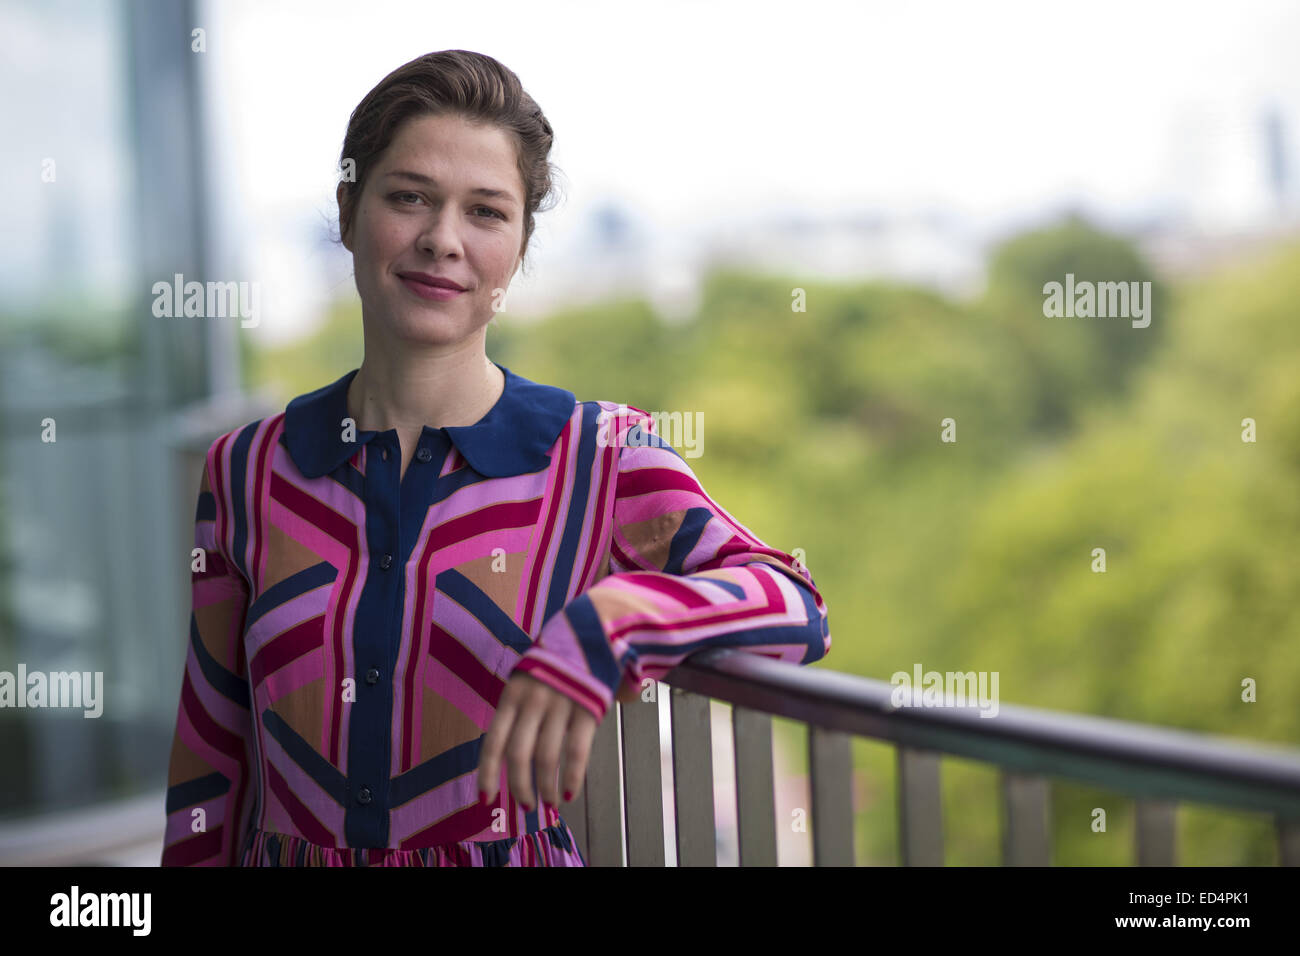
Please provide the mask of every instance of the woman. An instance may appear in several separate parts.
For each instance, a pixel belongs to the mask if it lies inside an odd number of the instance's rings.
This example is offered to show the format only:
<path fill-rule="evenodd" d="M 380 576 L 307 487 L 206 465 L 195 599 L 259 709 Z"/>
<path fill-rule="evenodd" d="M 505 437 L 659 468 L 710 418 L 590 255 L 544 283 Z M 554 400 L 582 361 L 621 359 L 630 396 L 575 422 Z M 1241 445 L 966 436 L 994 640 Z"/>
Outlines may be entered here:
<path fill-rule="evenodd" d="M 830 650 L 826 608 L 807 570 L 783 552 L 767 547 L 708 497 L 683 459 L 653 434 L 650 414 L 612 401 L 577 402 L 571 391 L 530 382 L 485 357 L 485 329 L 526 253 L 536 212 L 551 193 L 551 127 L 513 73 L 491 58 L 462 50 L 420 56 L 386 77 L 353 111 L 344 143 L 338 192 L 341 240 L 352 254 L 363 314 L 364 358 L 360 368 L 288 405 L 284 412 L 223 435 L 209 448 L 198 500 L 191 637 L 170 766 L 164 865 L 585 865 L 557 808 L 582 786 L 592 737 L 615 697 L 629 700 L 696 649 L 729 645 L 803 664 Z"/>

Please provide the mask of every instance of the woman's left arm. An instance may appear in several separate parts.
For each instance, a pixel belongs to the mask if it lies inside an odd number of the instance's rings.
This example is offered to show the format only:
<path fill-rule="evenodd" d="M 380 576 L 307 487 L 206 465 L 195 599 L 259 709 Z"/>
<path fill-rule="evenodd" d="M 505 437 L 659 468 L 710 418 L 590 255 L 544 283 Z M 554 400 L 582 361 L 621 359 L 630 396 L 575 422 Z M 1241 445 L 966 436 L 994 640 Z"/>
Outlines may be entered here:
<path fill-rule="evenodd" d="M 503 767 L 514 798 L 529 809 L 535 792 L 552 805 L 581 786 L 596 729 L 615 699 L 633 700 L 643 681 L 663 677 L 689 655 L 706 648 L 730 647 L 802 664 L 826 657 L 831 645 L 826 606 L 808 569 L 788 554 L 766 545 L 708 497 L 689 465 L 653 432 L 653 418 L 638 408 L 618 418 L 618 472 L 613 513 L 610 573 L 552 615 L 512 671 L 481 747 L 478 773 L 481 799 L 496 794 Z M 556 789 L 562 750 L 565 764 L 563 792 Z M 531 779 L 535 757 L 538 780 Z"/>
<path fill-rule="evenodd" d="M 688 463 L 653 431 L 653 417 L 633 407 L 618 425 L 619 453 L 611 563 L 613 571 L 546 621 L 534 645 L 524 654 L 513 673 L 525 673 L 557 690 L 602 721 L 621 686 L 635 692 L 645 679 L 660 679 L 691 653 L 710 647 L 732 647 L 804 665 L 828 655 L 831 643 L 826 606 L 807 568 L 786 553 L 765 544 L 709 497 Z"/>

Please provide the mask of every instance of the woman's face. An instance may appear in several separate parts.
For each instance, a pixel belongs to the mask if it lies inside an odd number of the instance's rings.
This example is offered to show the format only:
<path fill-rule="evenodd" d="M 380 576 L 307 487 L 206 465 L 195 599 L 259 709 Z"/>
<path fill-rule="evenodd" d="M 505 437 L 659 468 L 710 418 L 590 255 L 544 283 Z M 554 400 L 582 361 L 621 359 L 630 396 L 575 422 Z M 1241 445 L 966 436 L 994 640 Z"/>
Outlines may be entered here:
<path fill-rule="evenodd" d="M 434 345 L 456 345 L 479 333 L 492 318 L 494 301 L 500 306 L 505 290 L 522 260 L 524 197 L 513 145 L 507 133 L 498 127 L 472 125 L 458 115 L 423 115 L 406 121 L 369 173 L 343 242 L 354 255 L 354 273 L 368 333 L 406 342 Z M 412 273 L 452 280 L 466 290 L 458 293 L 431 292 Z"/>

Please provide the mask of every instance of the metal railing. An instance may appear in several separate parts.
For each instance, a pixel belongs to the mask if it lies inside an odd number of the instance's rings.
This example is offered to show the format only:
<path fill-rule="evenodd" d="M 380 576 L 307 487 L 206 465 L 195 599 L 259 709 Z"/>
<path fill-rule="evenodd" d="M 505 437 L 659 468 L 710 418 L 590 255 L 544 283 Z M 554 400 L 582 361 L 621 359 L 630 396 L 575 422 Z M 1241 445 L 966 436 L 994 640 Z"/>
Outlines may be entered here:
<path fill-rule="evenodd" d="M 766 659 L 745 651 L 718 648 L 694 655 L 662 679 L 670 688 L 673 815 L 678 865 L 717 865 L 710 697 L 732 704 L 739 864 L 776 866 L 777 836 L 771 717 L 799 720 L 808 727 L 813 865 L 854 865 L 851 737 L 861 736 L 894 743 L 898 757 L 899 837 L 902 865 L 944 865 L 944 852 L 939 777 L 941 755 L 968 758 L 1001 768 L 1002 864 L 1044 866 L 1052 864 L 1048 822 L 1049 777 L 1083 781 L 1136 798 L 1137 865 L 1175 865 L 1175 811 L 1179 801 L 1267 813 L 1274 817 L 1281 865 L 1300 866 L 1300 750 L 1089 716 L 1002 705 L 990 720 L 968 706 L 893 706 L 891 683 Z M 583 791 L 560 809 L 590 866 L 666 865 L 658 703 L 616 703 L 619 713 L 602 721 L 594 741 Z"/>

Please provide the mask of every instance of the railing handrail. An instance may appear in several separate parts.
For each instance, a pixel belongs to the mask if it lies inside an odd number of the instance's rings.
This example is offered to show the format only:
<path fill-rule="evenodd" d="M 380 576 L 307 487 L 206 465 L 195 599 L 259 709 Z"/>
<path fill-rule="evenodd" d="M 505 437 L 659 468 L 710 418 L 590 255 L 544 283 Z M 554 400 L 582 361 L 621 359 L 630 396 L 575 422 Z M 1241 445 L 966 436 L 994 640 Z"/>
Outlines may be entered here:
<path fill-rule="evenodd" d="M 1300 819 L 1300 749 L 1088 715 L 1073 714 L 999 703 L 996 717 L 981 717 L 973 706 L 893 706 L 893 684 L 856 675 L 774 660 L 741 650 L 725 648 L 697 652 L 662 679 L 665 684 L 735 705 L 827 729 L 894 742 L 903 747 L 962 756 L 1020 772 L 1080 779 L 1136 796 L 1230 806 Z"/>

